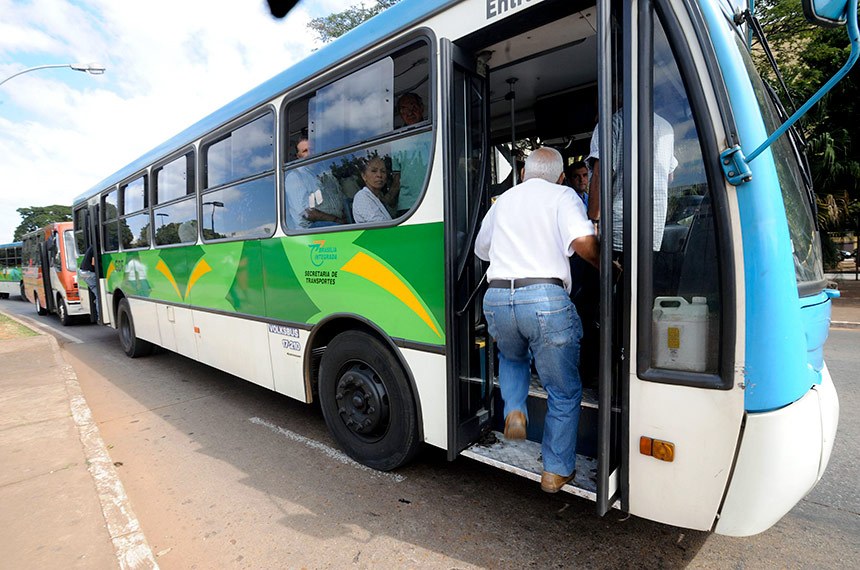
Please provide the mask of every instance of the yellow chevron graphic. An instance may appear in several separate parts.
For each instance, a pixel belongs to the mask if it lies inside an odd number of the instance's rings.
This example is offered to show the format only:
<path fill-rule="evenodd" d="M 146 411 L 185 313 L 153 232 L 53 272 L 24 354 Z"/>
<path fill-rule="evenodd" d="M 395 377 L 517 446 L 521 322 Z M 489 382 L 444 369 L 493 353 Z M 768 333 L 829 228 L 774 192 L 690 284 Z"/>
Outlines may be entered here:
<path fill-rule="evenodd" d="M 164 275 L 172 285 L 178 296 L 180 300 L 185 300 L 181 294 L 175 279 L 170 270 L 163 260 L 159 259 L 158 263 L 156 265 L 155 269 Z"/>
<path fill-rule="evenodd" d="M 105 278 L 107 280 L 109 280 L 111 275 L 115 270 L 115 266 L 114 261 L 111 261 L 108 267 Z"/>
<path fill-rule="evenodd" d="M 359 252 L 340 269 L 349 272 L 364 278 L 379 286 L 394 296 L 408 307 L 415 313 L 432 329 L 435 334 L 441 338 L 441 335 L 431 318 L 418 299 L 401 280 L 390 270 L 381 263 L 364 253 Z"/>
<path fill-rule="evenodd" d="M 186 300 L 191 289 L 200 277 L 212 270 L 210 266 L 206 262 L 202 257 L 196 265 L 190 276 L 188 284 L 186 290 L 185 295 Z"/>

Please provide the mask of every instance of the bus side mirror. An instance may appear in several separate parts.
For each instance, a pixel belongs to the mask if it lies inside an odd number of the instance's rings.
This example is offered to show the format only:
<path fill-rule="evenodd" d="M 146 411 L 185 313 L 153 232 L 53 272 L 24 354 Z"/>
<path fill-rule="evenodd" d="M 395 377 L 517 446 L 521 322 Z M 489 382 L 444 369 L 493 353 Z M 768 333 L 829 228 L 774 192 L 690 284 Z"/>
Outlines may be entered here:
<path fill-rule="evenodd" d="M 802 0 L 803 11 L 806 18 L 810 23 L 824 27 L 837 27 L 845 25 L 847 21 L 847 14 L 848 4 L 847 0 Z"/>

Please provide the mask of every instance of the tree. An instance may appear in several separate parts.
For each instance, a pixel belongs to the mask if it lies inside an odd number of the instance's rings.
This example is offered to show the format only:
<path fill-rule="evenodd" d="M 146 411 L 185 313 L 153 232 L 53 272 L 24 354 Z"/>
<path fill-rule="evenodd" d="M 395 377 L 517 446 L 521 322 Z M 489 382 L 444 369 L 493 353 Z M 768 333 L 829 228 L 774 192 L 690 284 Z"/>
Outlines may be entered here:
<path fill-rule="evenodd" d="M 366 7 L 362 4 L 354 5 L 344 11 L 331 14 L 325 17 L 316 18 L 310 21 L 309 25 L 318 35 L 321 41 L 328 42 L 343 35 L 365 21 L 401 1 L 399 0 L 375 0 L 374 6 Z"/>
<path fill-rule="evenodd" d="M 41 207 L 29 207 L 19 208 L 16 210 L 22 217 L 22 221 L 15 230 L 13 240 L 20 241 L 25 234 L 40 228 L 52 222 L 68 221 L 72 221 L 71 206 L 55 205 Z"/>
<path fill-rule="evenodd" d="M 806 149 L 819 206 L 819 221 L 822 228 L 831 231 L 860 230 L 855 212 L 860 208 L 860 134 L 856 119 L 858 108 L 857 99 L 860 94 L 860 69 L 856 65 L 825 97 L 804 116 L 800 127 L 808 143 Z M 850 43 L 845 28 L 825 28 L 812 25 L 805 20 L 799 3 L 794 0 L 763 0 L 757 4 L 757 12 L 767 37 L 781 65 L 788 89 L 798 106 L 811 96 L 845 64 L 850 52 Z M 774 77 L 758 60 L 759 66 L 765 76 Z"/>

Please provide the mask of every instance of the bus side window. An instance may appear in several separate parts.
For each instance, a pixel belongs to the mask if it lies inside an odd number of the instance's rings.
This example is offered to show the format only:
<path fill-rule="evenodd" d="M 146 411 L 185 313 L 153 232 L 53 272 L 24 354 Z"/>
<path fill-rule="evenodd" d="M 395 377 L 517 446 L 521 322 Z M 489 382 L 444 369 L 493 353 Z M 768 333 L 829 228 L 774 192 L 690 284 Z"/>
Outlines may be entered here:
<path fill-rule="evenodd" d="M 270 237 L 275 232 L 277 211 L 275 189 L 274 116 L 272 112 L 267 112 L 221 136 L 203 147 L 204 165 L 204 188 L 200 197 L 202 234 L 204 241 L 227 239 L 244 239 Z"/>
<path fill-rule="evenodd" d="M 195 198 L 195 174 L 194 159 L 195 153 L 191 151 L 154 170 L 153 174 L 154 188 L 153 194 L 154 208 L 154 240 L 156 247 L 175 244 L 196 242 L 198 237 L 197 204 Z"/>
<path fill-rule="evenodd" d="M 102 240 L 103 250 L 107 252 L 118 251 L 119 245 L 117 195 L 117 190 L 113 190 L 103 195 L 102 200 L 102 215 L 103 219 L 102 226 Z"/>

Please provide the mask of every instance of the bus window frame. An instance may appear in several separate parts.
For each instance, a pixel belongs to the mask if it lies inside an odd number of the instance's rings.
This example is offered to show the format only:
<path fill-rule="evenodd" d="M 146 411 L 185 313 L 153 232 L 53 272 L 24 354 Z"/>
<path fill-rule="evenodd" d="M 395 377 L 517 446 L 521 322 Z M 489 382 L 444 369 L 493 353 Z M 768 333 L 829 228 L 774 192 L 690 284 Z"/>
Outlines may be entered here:
<path fill-rule="evenodd" d="M 198 151 L 197 145 L 192 143 L 153 163 L 150 168 L 151 178 L 151 213 L 153 227 L 155 227 L 157 212 L 161 207 L 174 205 L 186 200 L 194 201 L 195 220 L 197 224 L 197 238 L 192 242 L 181 242 L 159 245 L 155 239 L 155 231 L 151 236 L 151 243 L 153 248 L 158 249 L 190 246 L 199 242 L 201 238 L 198 202 L 200 194 L 200 178 L 198 173 L 202 166 L 200 162 L 202 153 Z M 193 192 L 184 195 L 164 202 L 158 202 L 158 172 L 169 164 L 188 155 L 191 154 L 191 162 L 194 168 Z M 186 176 L 189 174 L 186 165 Z"/>
<path fill-rule="evenodd" d="M 118 193 L 118 239 L 119 251 L 140 251 L 152 248 L 152 233 L 151 196 L 151 186 L 150 181 L 149 168 L 145 168 L 133 175 L 126 178 L 117 185 Z M 124 247 L 121 232 L 122 221 L 139 215 L 145 212 L 148 214 L 150 228 L 147 245 L 136 247 Z M 143 179 L 144 189 L 144 206 L 140 209 L 129 212 L 125 212 L 125 191 L 129 184 L 139 179 Z"/>
<path fill-rule="evenodd" d="M 708 104 L 690 45 L 706 53 L 714 48 L 698 35 L 694 38 L 688 37 L 665 0 L 644 0 L 640 9 L 639 42 L 640 66 L 649 67 L 642 62 L 649 61 L 653 52 L 654 24 L 655 18 L 663 28 L 684 86 L 698 137 L 711 200 L 716 237 L 719 268 L 720 322 L 718 369 L 717 373 L 703 373 L 674 370 L 652 367 L 651 362 L 653 343 L 651 305 L 637 302 L 637 343 L 636 366 L 638 378 L 645 381 L 709 389 L 730 390 L 734 385 L 734 347 L 736 343 L 736 307 L 734 250 L 728 213 L 728 202 L 716 144 L 717 136 L 708 111 Z M 640 191 L 639 200 L 639 226 L 651 228 L 653 212 L 651 208 L 653 190 L 652 157 L 650 152 L 639 154 L 638 175 Z M 653 299 L 653 254 L 652 239 L 637 241 L 639 261 L 637 291 L 638 300 Z M 648 110 L 641 103 L 636 112 L 639 125 L 651 125 L 652 90 L 653 86 L 649 69 L 646 84 Z M 638 148 L 652 149 L 653 128 L 642 128 L 639 132 Z M 722 76 L 712 77 L 711 82 L 722 85 Z M 640 18 L 644 16 L 649 18 L 645 26 Z M 691 21 L 696 22 L 696 14 L 690 14 Z"/>
<path fill-rule="evenodd" d="M 410 218 L 421 205 L 428 191 L 436 149 L 438 118 L 439 110 L 436 103 L 436 91 L 439 79 L 439 67 L 435 55 L 438 51 L 437 38 L 432 29 L 421 27 L 394 41 L 378 47 L 342 63 L 337 74 L 328 77 L 325 72 L 303 84 L 295 87 L 281 102 L 278 129 L 278 134 L 281 139 L 278 161 L 280 173 L 279 180 L 279 212 L 281 229 L 287 236 L 338 232 L 358 229 L 391 227 L 399 225 Z M 392 56 L 424 41 L 428 57 L 428 100 L 424 102 L 425 111 L 429 110 L 429 117 L 413 125 L 405 125 L 379 136 L 340 147 L 302 159 L 289 160 L 289 139 L 288 106 L 314 94 L 320 89 L 387 57 Z M 384 222 L 359 223 L 355 222 L 317 228 L 288 228 L 287 223 L 288 215 L 284 184 L 285 175 L 291 170 L 377 146 L 408 138 L 425 132 L 430 132 L 430 146 L 423 186 L 415 202 L 405 214 Z M 392 101 L 392 111 L 396 113 L 396 101 Z"/>
<path fill-rule="evenodd" d="M 199 139 L 199 147 L 195 188 L 196 205 L 198 225 L 198 240 L 205 244 L 224 243 L 229 242 L 268 239 L 275 235 L 279 227 L 278 217 L 280 209 L 279 203 L 281 191 L 279 160 L 279 149 L 281 145 L 279 130 L 280 120 L 277 107 L 273 101 L 269 101 L 233 119 Z M 263 178 L 268 176 L 274 176 L 275 208 L 275 216 L 271 232 L 267 235 L 248 237 L 231 237 L 215 239 L 207 239 L 203 232 L 203 202 L 206 195 L 219 190 L 237 186 Z M 214 144 L 224 139 L 238 129 L 253 122 L 271 112 L 273 119 L 273 138 L 272 169 L 260 172 L 211 187 L 204 187 L 208 180 L 207 150 Z M 191 245 L 186 243 L 181 245 Z"/>

